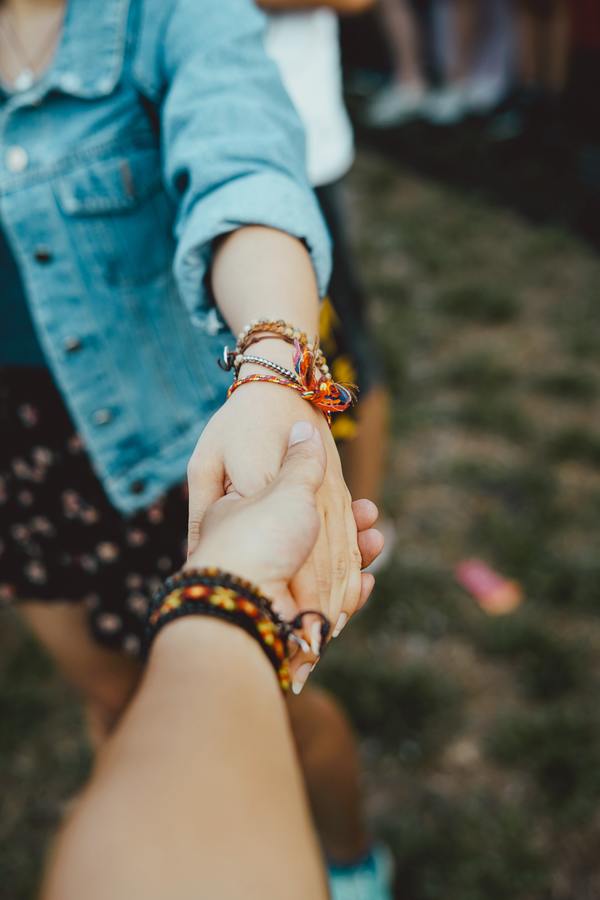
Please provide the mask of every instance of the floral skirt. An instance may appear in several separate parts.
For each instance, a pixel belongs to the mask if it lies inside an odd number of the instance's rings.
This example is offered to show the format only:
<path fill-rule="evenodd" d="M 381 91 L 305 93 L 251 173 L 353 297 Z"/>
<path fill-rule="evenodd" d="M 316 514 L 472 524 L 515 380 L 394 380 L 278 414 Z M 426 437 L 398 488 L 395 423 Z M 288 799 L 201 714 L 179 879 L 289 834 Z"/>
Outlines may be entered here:
<path fill-rule="evenodd" d="M 125 518 L 111 505 L 92 467 L 88 455 L 47 369 L 0 368 L 0 585 L 0 599 L 3 603 L 29 600 L 82 602 L 87 610 L 92 634 L 100 644 L 135 655 L 139 653 L 148 599 L 168 574 L 179 568 L 185 559 L 188 505 L 186 484 L 174 487 L 162 499 L 131 518 Z"/>

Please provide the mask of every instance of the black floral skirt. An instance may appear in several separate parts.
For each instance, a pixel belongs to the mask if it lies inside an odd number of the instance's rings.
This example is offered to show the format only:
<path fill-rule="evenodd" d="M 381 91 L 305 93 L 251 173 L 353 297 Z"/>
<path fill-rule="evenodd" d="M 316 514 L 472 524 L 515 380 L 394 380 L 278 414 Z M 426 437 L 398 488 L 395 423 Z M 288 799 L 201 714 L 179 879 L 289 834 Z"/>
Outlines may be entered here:
<path fill-rule="evenodd" d="M 179 485 L 169 491 L 162 499 L 130 518 L 123 517 L 110 503 L 92 467 L 88 456 L 48 370 L 19 368 L 0 369 L 0 601 L 4 603 L 29 600 L 82 602 L 88 613 L 91 632 L 100 644 L 135 655 L 139 653 L 148 599 L 167 575 L 180 567 L 185 559 L 187 520 L 187 485 Z"/>

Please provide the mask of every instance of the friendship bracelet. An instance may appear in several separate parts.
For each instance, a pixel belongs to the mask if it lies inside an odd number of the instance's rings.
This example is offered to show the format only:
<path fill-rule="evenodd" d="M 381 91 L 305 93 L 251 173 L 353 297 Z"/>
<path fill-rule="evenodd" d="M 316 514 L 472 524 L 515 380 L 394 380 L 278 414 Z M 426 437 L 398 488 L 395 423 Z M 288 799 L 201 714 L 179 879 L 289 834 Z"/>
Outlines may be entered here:
<path fill-rule="evenodd" d="M 225 370 L 235 370 L 235 380 L 228 390 L 228 399 L 242 385 L 252 383 L 270 383 L 290 388 L 322 411 L 331 427 L 331 414 L 345 411 L 356 400 L 356 390 L 353 386 L 337 384 L 332 378 L 324 356 L 316 340 L 314 345 L 309 344 L 306 334 L 281 320 L 270 321 L 265 319 L 252 322 L 239 334 L 236 348 L 232 351 L 225 346 L 223 360 L 218 363 Z M 280 338 L 294 345 L 294 371 L 261 356 L 245 355 L 245 351 L 254 343 L 258 342 L 262 335 L 271 338 Z M 275 375 L 263 375 L 255 374 L 239 379 L 240 368 L 246 362 L 253 362 L 271 370 Z"/>
<path fill-rule="evenodd" d="M 275 670 L 282 691 L 287 692 L 290 686 L 289 659 L 288 643 L 293 637 L 303 649 L 308 649 L 307 643 L 293 633 L 302 629 L 303 616 L 310 615 L 321 617 L 321 651 L 325 647 L 330 629 L 330 623 L 323 614 L 317 611 L 306 611 L 300 614 L 291 622 L 286 622 L 274 611 L 271 601 L 249 582 L 215 568 L 185 570 L 168 578 L 152 600 L 147 619 L 145 649 L 146 656 L 153 641 L 162 628 L 170 622 L 185 615 L 201 615 L 218 618 L 240 627 L 258 642 Z"/>
<path fill-rule="evenodd" d="M 167 593 L 149 614 L 146 646 L 148 650 L 159 632 L 172 621 L 187 615 L 201 615 L 220 619 L 240 627 L 257 641 L 274 669 L 283 693 L 288 692 L 290 685 L 290 677 L 286 641 L 277 625 L 263 608 L 258 598 L 250 598 L 235 588 L 217 584 L 202 584 L 203 578 L 196 577 Z"/>
<path fill-rule="evenodd" d="M 254 344 L 264 339 L 279 339 L 293 345 L 297 342 L 304 347 L 309 347 L 309 340 L 305 332 L 282 320 L 257 319 L 252 321 L 248 326 L 239 333 L 235 349 L 231 351 L 225 347 L 223 365 L 220 361 L 221 367 L 229 371 L 233 366 L 233 359 L 242 354 Z M 315 339 L 312 349 L 315 355 L 315 363 L 324 378 L 330 378 L 331 374 L 324 355 L 318 345 L 318 339 Z"/>

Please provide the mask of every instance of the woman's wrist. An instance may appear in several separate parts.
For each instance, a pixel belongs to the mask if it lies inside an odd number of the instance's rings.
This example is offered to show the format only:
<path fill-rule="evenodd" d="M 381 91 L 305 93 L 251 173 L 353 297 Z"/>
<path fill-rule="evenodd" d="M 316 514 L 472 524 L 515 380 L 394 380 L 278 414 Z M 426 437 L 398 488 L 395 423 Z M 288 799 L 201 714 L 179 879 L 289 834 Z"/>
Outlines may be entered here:
<path fill-rule="evenodd" d="M 247 683 L 254 687 L 270 681 L 276 694 L 277 682 L 272 666 L 257 642 L 244 631 L 232 624 L 210 617 L 186 616 L 168 624 L 156 637 L 149 665 L 154 666 L 161 672 L 181 673 L 184 678 L 198 678 L 200 687 L 209 677 L 211 686 L 216 675 L 222 688 L 229 686 L 237 690 Z"/>

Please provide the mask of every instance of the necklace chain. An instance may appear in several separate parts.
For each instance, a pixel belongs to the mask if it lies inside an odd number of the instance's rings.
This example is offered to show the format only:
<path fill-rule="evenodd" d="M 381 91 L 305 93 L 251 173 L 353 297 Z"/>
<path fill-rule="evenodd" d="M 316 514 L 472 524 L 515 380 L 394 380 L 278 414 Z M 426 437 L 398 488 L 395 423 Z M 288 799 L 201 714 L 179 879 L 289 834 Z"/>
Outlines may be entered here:
<path fill-rule="evenodd" d="M 44 63 L 51 51 L 62 28 L 64 19 L 64 9 L 61 9 L 59 16 L 49 29 L 42 42 L 33 52 L 28 52 L 23 43 L 17 29 L 5 12 L 2 22 L 0 18 L 0 35 L 4 40 L 7 46 L 22 66 L 22 70 L 16 78 L 15 83 L 24 77 L 28 80 L 33 79 L 36 68 Z"/>

